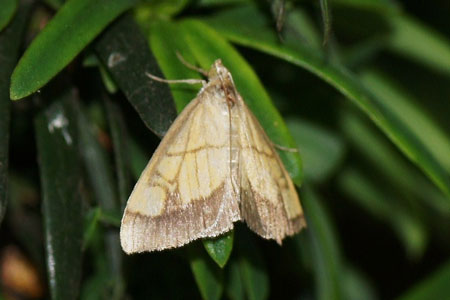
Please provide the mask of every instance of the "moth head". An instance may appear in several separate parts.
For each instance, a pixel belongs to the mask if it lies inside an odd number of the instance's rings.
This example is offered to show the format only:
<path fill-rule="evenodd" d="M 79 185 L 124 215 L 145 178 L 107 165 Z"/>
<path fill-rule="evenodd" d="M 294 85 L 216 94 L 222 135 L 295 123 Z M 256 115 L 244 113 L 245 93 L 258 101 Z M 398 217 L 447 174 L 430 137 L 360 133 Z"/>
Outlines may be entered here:
<path fill-rule="evenodd" d="M 217 59 L 212 65 L 208 73 L 208 77 L 210 81 L 214 81 L 215 79 L 219 79 L 221 82 L 232 81 L 230 73 L 222 63 L 221 59 Z"/>

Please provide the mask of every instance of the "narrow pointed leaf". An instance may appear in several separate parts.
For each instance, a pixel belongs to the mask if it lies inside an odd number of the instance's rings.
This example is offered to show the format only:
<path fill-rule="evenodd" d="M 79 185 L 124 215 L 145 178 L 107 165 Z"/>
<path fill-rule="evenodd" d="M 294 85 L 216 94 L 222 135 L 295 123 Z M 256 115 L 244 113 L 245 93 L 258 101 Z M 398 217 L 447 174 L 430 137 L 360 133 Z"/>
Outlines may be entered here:
<path fill-rule="evenodd" d="M 103 64 L 108 70 L 116 83 L 125 94 L 129 101 L 133 105 L 148 128 L 161 137 L 163 136 L 176 116 L 176 112 L 169 88 L 167 84 L 154 81 L 149 79 L 146 73 L 150 73 L 156 76 L 161 76 L 161 72 L 155 59 L 149 50 L 147 39 L 143 35 L 137 25 L 130 16 L 124 16 L 116 22 L 104 33 L 96 44 L 95 48 Z"/>
<path fill-rule="evenodd" d="M 400 87 L 392 78 L 382 72 L 375 70 L 367 70 L 361 73 L 361 78 L 371 92 L 387 107 L 394 113 L 406 124 L 411 128 L 423 144 L 426 145 L 434 157 L 439 160 L 446 169 L 450 172 L 450 136 L 435 120 L 420 103 L 420 102 L 405 90 Z"/>
<path fill-rule="evenodd" d="M 283 45 L 278 42 L 276 36 L 272 30 L 266 26 L 264 21 L 265 17 L 252 6 L 244 8 L 240 7 L 239 10 L 230 10 L 208 19 L 208 23 L 221 33 L 232 41 L 242 45 L 247 46 L 280 58 L 306 69 L 310 71 L 334 87 L 371 118 L 370 119 L 378 126 L 407 157 L 423 170 L 446 195 L 450 197 L 450 177 L 448 173 L 442 166 L 441 162 L 431 155 L 430 149 L 423 145 L 413 131 L 374 95 L 367 89 L 355 75 L 341 66 L 329 63 L 322 54 L 316 52 L 295 41 Z M 252 14 L 252 18 L 244 17 Z"/>
<path fill-rule="evenodd" d="M 10 124 L 10 106 L 9 91 L 10 77 L 16 62 L 22 35 L 28 19 L 29 5 L 24 5 L 19 11 L 12 22 L 4 31 L 0 32 L 0 119 L 0 225 L 5 213 L 7 200 L 8 170 L 9 136 Z"/>
<path fill-rule="evenodd" d="M 85 168 L 88 174 L 88 178 L 95 195 L 95 197 L 102 211 L 97 218 L 104 218 L 105 213 L 111 213 L 115 214 L 120 211 L 115 182 L 113 178 L 112 169 L 109 164 L 109 158 L 105 149 L 102 148 L 95 134 L 95 129 L 93 123 L 86 117 L 86 113 L 80 103 L 73 101 L 72 110 L 74 111 L 77 123 L 79 135 L 79 150 L 83 159 Z M 106 228 L 103 234 L 107 260 L 107 264 L 114 287 L 120 288 L 122 280 L 122 252 L 119 240 L 119 232 L 114 228 Z"/>
<path fill-rule="evenodd" d="M 343 296 L 341 276 L 342 273 L 341 256 L 335 233 L 329 217 L 317 195 L 313 190 L 308 187 L 303 189 L 301 194 L 306 217 L 307 215 L 308 233 L 308 238 L 311 245 L 311 250 L 316 281 L 316 287 L 317 299 L 323 300 L 340 299 L 344 299 Z"/>
<path fill-rule="evenodd" d="M 198 287 L 201 295 L 203 299 L 208 300 L 216 300 L 220 299 L 223 291 L 223 274 L 222 270 L 209 259 L 207 258 L 205 253 L 201 251 L 198 243 L 189 246 L 188 251 L 191 269 Z"/>
<path fill-rule="evenodd" d="M 10 97 L 14 100 L 20 99 L 29 95 L 36 91 L 43 86 L 73 60 L 109 23 L 135 3 L 135 0 L 68 0 L 37 37 L 33 41 L 20 60 L 15 70 L 11 79 Z"/>
<path fill-rule="evenodd" d="M 447 298 L 450 293 L 450 262 L 446 262 L 437 270 L 429 276 L 414 286 L 408 291 L 403 295 L 396 299 L 401 300 L 436 300 L 443 299 Z"/>
<path fill-rule="evenodd" d="M 245 300 L 245 293 L 243 285 L 242 277 L 240 271 L 239 260 L 233 258 L 228 264 L 227 269 L 226 293 L 228 297 L 232 300 Z"/>
<path fill-rule="evenodd" d="M 53 104 L 36 118 L 35 126 L 43 199 L 43 213 L 49 284 L 51 299 L 77 299 L 80 287 L 83 229 L 82 205 L 83 197 L 81 193 L 82 187 L 82 181 L 80 163 L 78 157 L 76 120 L 70 109 L 71 94 L 67 93 L 56 100 Z"/>
<path fill-rule="evenodd" d="M 326 45 L 330 37 L 331 31 L 331 15 L 330 8 L 328 0 L 320 0 L 320 6 L 322 18 L 323 28 L 323 44 Z"/>
<path fill-rule="evenodd" d="M 206 250 L 213 260 L 222 268 L 226 265 L 232 250 L 234 237 L 234 231 L 230 231 L 215 238 L 207 239 L 203 239 L 203 243 Z"/>
<path fill-rule="evenodd" d="M 336 133 L 326 130 L 314 124 L 295 118 L 291 118 L 286 121 L 289 129 L 292 134 L 304 161 L 304 170 L 305 178 L 314 182 L 321 182 L 326 180 L 337 168 L 344 157 L 344 142 Z"/>
<path fill-rule="evenodd" d="M 239 232 L 243 235 L 239 237 L 240 242 L 237 246 L 240 276 L 242 280 L 242 284 L 248 300 L 261 300 L 268 299 L 270 292 L 269 274 L 262 254 L 252 235 L 248 230 L 244 232 Z"/>
<path fill-rule="evenodd" d="M 348 195 L 359 205 L 366 210 L 376 218 L 388 223 L 398 236 L 403 243 L 410 258 L 419 258 L 423 253 L 427 244 L 428 234 L 424 223 L 408 209 L 408 206 L 402 206 L 398 200 L 398 196 L 387 188 L 377 184 L 365 176 L 363 172 L 352 169 L 346 169 L 341 172 L 339 179 L 340 188 Z"/>
<path fill-rule="evenodd" d="M 0 9 L 0 32 L 7 26 L 12 19 L 17 8 L 18 4 L 18 0 L 0 0 L 0 7 L 3 9 Z"/>
<path fill-rule="evenodd" d="M 446 74 L 450 76 L 450 41 L 448 37 L 433 30 L 407 14 L 398 14 L 393 16 L 388 19 L 392 27 L 392 33 L 389 37 L 387 45 L 392 50 L 398 53 Z"/>
<path fill-rule="evenodd" d="M 131 191 L 131 175 L 128 163 L 130 159 L 129 149 L 127 141 L 129 139 L 124 118 L 117 103 L 105 96 L 104 102 L 106 109 L 110 131 L 111 133 L 114 151 L 115 163 L 117 178 L 121 210 L 125 207 L 126 202 Z"/>

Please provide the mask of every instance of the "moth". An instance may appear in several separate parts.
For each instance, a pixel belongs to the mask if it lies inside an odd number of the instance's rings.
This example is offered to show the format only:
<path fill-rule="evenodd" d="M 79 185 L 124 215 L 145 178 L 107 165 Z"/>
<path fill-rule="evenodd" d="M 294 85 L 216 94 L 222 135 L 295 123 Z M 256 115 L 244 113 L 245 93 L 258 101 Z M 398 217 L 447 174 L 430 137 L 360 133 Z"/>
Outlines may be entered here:
<path fill-rule="evenodd" d="M 284 237 L 298 233 L 306 224 L 298 195 L 291 179 L 267 135 L 236 89 L 230 72 L 225 68 L 220 60 L 216 60 L 207 74 L 208 80 L 194 99 L 190 102 L 173 123 L 141 175 L 130 196 L 121 222 L 120 237 L 123 250 L 127 253 L 160 250 L 178 247 L 200 238 L 215 237 L 232 229 L 233 223 L 240 220 L 245 221 L 249 228 L 264 238 L 276 240 L 280 245 Z"/>

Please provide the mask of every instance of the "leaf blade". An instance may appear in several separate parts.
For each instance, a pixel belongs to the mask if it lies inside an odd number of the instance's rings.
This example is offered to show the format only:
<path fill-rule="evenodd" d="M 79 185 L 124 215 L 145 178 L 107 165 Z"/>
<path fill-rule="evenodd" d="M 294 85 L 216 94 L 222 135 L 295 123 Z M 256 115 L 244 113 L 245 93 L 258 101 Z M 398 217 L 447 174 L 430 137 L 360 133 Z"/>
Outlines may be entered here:
<path fill-rule="evenodd" d="M 29 5 L 23 5 L 9 26 L 4 31 L 0 32 L 0 63 L 2 67 L 0 69 L 0 224 L 1 224 L 6 208 L 7 203 L 8 167 L 9 145 L 10 115 L 11 105 L 9 97 L 9 91 L 10 77 L 17 59 L 21 38 L 27 22 L 27 18 L 30 7 Z"/>
<path fill-rule="evenodd" d="M 17 0 L 0 0 L 0 7 L 3 7 L 0 11 L 0 32 L 7 26 L 12 19 L 17 9 L 18 5 Z"/>
<path fill-rule="evenodd" d="M 80 191 L 80 187 L 82 179 L 76 144 L 76 122 L 74 117 L 70 112 L 70 94 L 66 94 L 36 118 L 35 126 L 43 195 L 43 209 L 47 256 L 47 267 L 49 279 L 50 293 L 53 299 L 77 299 L 81 278 L 81 267 L 83 230 L 82 205 L 83 196 Z"/>
<path fill-rule="evenodd" d="M 160 137 L 164 135 L 176 117 L 176 112 L 171 94 L 167 84 L 154 81 L 149 79 L 145 73 L 151 73 L 157 76 L 161 76 L 161 72 L 155 59 L 149 49 L 147 41 L 141 33 L 139 27 L 135 23 L 130 16 L 126 15 L 113 24 L 102 36 L 96 44 L 95 49 L 104 65 L 108 70 L 129 101 L 134 107 L 147 127 Z"/>
<path fill-rule="evenodd" d="M 33 41 L 20 60 L 14 71 L 11 79 L 10 96 L 12 100 L 18 100 L 31 94 L 43 86 L 73 60 L 78 53 L 90 42 L 115 18 L 135 3 L 135 0 L 99 0 L 95 1 L 87 0 L 71 0 L 66 2 L 51 21 L 47 25 L 43 30 Z"/>

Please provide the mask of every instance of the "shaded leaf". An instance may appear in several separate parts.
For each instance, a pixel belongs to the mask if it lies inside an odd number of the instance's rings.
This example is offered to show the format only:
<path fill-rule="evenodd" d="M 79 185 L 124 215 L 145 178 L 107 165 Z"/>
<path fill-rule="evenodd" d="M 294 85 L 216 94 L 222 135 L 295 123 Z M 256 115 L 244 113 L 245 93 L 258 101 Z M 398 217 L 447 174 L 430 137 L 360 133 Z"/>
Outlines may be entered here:
<path fill-rule="evenodd" d="M 152 24 L 150 35 L 150 46 L 166 79 L 172 79 L 200 78 L 200 74 L 188 68 L 180 62 L 176 54 L 178 52 L 182 55 L 183 59 L 192 64 L 195 64 L 195 58 L 182 31 L 176 23 L 165 21 L 160 21 Z M 178 84 L 174 84 L 168 85 L 164 85 L 169 86 L 175 102 L 178 113 L 195 97 L 200 88 L 200 85 Z M 171 36 L 171 39 L 167 39 L 166 36 Z"/>
<path fill-rule="evenodd" d="M 314 191 L 306 185 L 301 191 L 302 201 L 308 226 L 307 228 L 308 240 L 310 241 L 313 264 L 316 282 L 316 287 L 317 299 L 323 300 L 340 299 L 344 299 L 342 288 L 343 284 L 341 277 L 342 271 L 342 260 L 333 225 L 328 214 L 323 206 L 322 201 Z"/>
<path fill-rule="evenodd" d="M 226 293 L 228 297 L 232 300 L 245 300 L 245 292 L 242 277 L 240 271 L 239 260 L 233 258 L 227 265 L 227 270 Z"/>
<path fill-rule="evenodd" d="M 219 266 L 219 267 L 223 268 L 227 262 L 230 256 L 232 250 L 234 237 L 233 230 L 232 230 L 224 234 L 214 238 L 203 239 L 202 241 L 206 250 L 210 256 Z"/>
<path fill-rule="evenodd" d="M 238 243 L 237 244 L 239 267 L 240 275 L 246 296 L 247 299 L 252 300 L 259 300 L 268 299 L 270 291 L 269 276 L 267 268 L 262 254 L 251 233 L 248 230 L 244 232 L 240 231 L 241 235 Z"/>
<path fill-rule="evenodd" d="M 101 37 L 95 46 L 97 52 L 103 64 L 108 70 L 117 84 L 137 111 L 147 127 L 160 137 L 164 135 L 172 122 L 176 118 L 176 113 L 172 98 L 167 84 L 154 81 L 149 79 L 145 73 L 150 73 L 156 76 L 161 76 L 161 72 L 155 59 L 149 50 L 148 43 L 137 25 L 130 16 L 126 15 L 113 24 Z"/>
<path fill-rule="evenodd" d="M 12 22 L 4 31 L 0 32 L 0 119 L 0 225 L 6 210 L 7 196 L 7 190 L 8 180 L 7 176 L 8 168 L 9 139 L 10 121 L 10 106 L 9 91 L 10 77 L 16 62 L 22 35 L 28 20 L 28 16 L 30 5 L 28 4 L 22 6 Z"/>
<path fill-rule="evenodd" d="M 129 149 L 127 141 L 129 139 L 124 118 L 117 103 L 105 96 L 104 100 L 108 119 L 109 128 L 111 133 L 114 151 L 115 163 L 121 209 L 122 210 L 124 209 L 126 202 L 131 191 L 131 176 L 128 163 L 130 159 Z"/>
<path fill-rule="evenodd" d="M 20 60 L 12 75 L 11 82 L 10 97 L 14 100 L 20 99 L 31 94 L 43 86 L 73 60 L 78 53 L 90 42 L 113 20 L 119 15 L 134 4 L 136 0 L 100 0 L 96 1 L 86 0 L 71 0 L 66 2 L 53 18 L 42 31 L 33 41 Z"/>
<path fill-rule="evenodd" d="M 220 299 L 223 291 L 223 274 L 222 270 L 211 261 L 211 259 L 205 257 L 205 255 L 201 250 L 198 243 L 189 246 L 188 251 L 190 264 L 193 274 L 201 295 L 203 299 L 208 300 Z"/>
<path fill-rule="evenodd" d="M 401 7 L 399 2 L 394 0 L 334 0 L 333 3 L 335 5 L 340 5 L 358 8 L 360 9 L 369 10 L 377 12 L 381 12 L 387 14 L 392 14 L 401 12 Z"/>
<path fill-rule="evenodd" d="M 102 148 L 95 134 L 93 123 L 86 117 L 86 113 L 79 102 L 73 102 L 72 108 L 75 113 L 78 128 L 79 148 L 88 176 L 89 181 L 101 210 L 97 218 L 102 220 L 109 214 L 117 215 L 120 210 L 115 183 L 109 163 L 109 158 L 105 149 Z M 122 276 L 122 252 L 119 240 L 119 232 L 113 228 L 106 228 L 103 235 L 106 250 L 107 264 L 111 279 L 114 281 L 113 288 L 121 289 L 123 279 Z M 116 296 L 121 299 L 121 294 Z M 121 293 L 120 289 L 117 293 Z"/>
<path fill-rule="evenodd" d="M 331 13 L 328 0 L 320 0 L 320 6 L 322 18 L 323 28 L 323 44 L 325 45 L 327 44 L 330 37 L 331 31 Z"/>
<path fill-rule="evenodd" d="M 101 213 L 101 211 L 100 207 L 95 207 L 86 213 L 85 218 L 84 232 L 83 243 L 82 247 L 84 251 L 89 245 L 94 238 L 95 236 L 95 231 L 97 228 L 99 221 Z"/>
<path fill-rule="evenodd" d="M 450 293 L 450 262 L 447 262 L 441 266 L 441 267 L 428 277 L 422 281 L 415 285 L 408 291 L 403 295 L 396 299 L 401 300 L 438 300 L 447 298 Z"/>
<path fill-rule="evenodd" d="M 47 254 L 47 267 L 51 299 L 77 299 L 80 287 L 83 228 L 82 206 L 83 196 L 81 191 L 82 187 L 81 167 L 78 155 L 76 119 L 71 112 L 71 93 L 67 93 L 54 99 L 54 103 L 37 117 L 35 124 L 43 198 L 43 212 L 45 235 L 45 242 Z"/>
<path fill-rule="evenodd" d="M 12 19 L 16 11 L 18 5 L 18 1 L 16 0 L 0 0 L 0 7 L 2 8 L 0 11 L 0 32 L 7 26 Z"/>
<path fill-rule="evenodd" d="M 408 207 L 403 206 L 399 203 L 397 195 L 379 184 L 378 185 L 364 175 L 364 173 L 353 169 L 342 170 L 339 180 L 339 184 L 342 190 L 362 207 L 375 217 L 385 222 L 388 222 L 402 241 L 407 253 L 409 257 L 416 258 L 423 254 L 427 244 L 428 238 L 427 229 L 419 218 L 412 213 Z"/>
<path fill-rule="evenodd" d="M 382 174 L 385 179 L 394 187 L 400 190 L 404 193 L 418 198 L 426 205 L 432 208 L 447 217 L 450 212 L 450 204 L 446 197 L 433 185 L 397 151 L 391 144 L 372 127 L 360 118 L 356 114 L 346 110 L 341 115 L 340 123 L 342 130 L 354 149 L 364 156 L 370 163 L 372 168 Z"/>
<path fill-rule="evenodd" d="M 349 300 L 375 300 L 380 298 L 377 296 L 373 286 L 366 277 L 358 270 L 351 266 L 347 265 L 344 270 L 343 277 L 343 292 L 345 296 L 344 299 Z"/>
<path fill-rule="evenodd" d="M 105 150 L 100 144 L 96 136 L 94 125 L 87 119 L 85 111 L 82 108 L 80 103 L 74 101 L 73 108 L 76 117 L 79 135 L 79 150 L 83 159 L 84 167 L 88 175 L 88 180 L 94 192 L 96 199 L 104 211 L 113 211 L 118 210 L 118 202 L 111 168 L 109 162 L 109 158 Z"/>
<path fill-rule="evenodd" d="M 426 25 L 406 14 L 398 14 L 387 18 L 392 27 L 392 32 L 389 36 L 387 45 L 394 51 L 404 56 L 410 57 L 412 59 L 444 73 L 450 76 L 450 40 L 443 35 L 433 30 Z"/>
<path fill-rule="evenodd" d="M 450 172 L 450 137 L 446 131 L 436 122 L 432 115 L 429 115 L 424 107 L 421 107 L 420 102 L 410 94 L 395 83 L 388 75 L 376 70 L 366 70 L 361 74 L 361 78 L 371 92 L 376 95 L 378 100 L 391 111 L 397 115 L 404 123 L 408 125 L 421 141 L 442 164 Z"/>
<path fill-rule="evenodd" d="M 373 94 L 368 91 L 354 75 L 342 67 L 328 62 L 319 54 L 299 43 L 281 45 L 272 31 L 264 25 L 264 16 L 253 7 L 249 7 L 230 10 L 207 20 L 209 24 L 232 41 L 258 50 L 283 59 L 310 71 L 334 87 L 349 99 L 370 117 L 403 153 L 423 170 L 446 195 L 450 197 L 450 179 L 449 175 L 438 160 L 432 156 L 429 148 L 425 147 L 407 125 L 402 122 L 388 107 L 382 105 Z M 252 18 L 244 17 L 252 14 Z"/>
<path fill-rule="evenodd" d="M 296 119 L 292 118 L 286 120 L 287 125 L 295 140 L 304 162 L 304 169 L 305 179 L 313 181 L 317 181 L 321 182 L 326 180 L 333 173 L 344 158 L 344 144 L 341 138 L 332 132 L 321 128 L 314 124 Z"/>
<path fill-rule="evenodd" d="M 130 137 L 128 140 L 128 144 L 130 153 L 130 166 L 133 179 L 137 181 L 149 160 L 150 160 L 151 155 L 146 153 L 142 147 L 138 144 L 136 140 Z"/>

